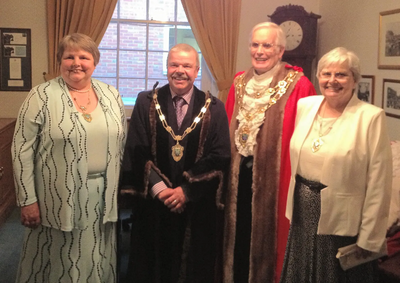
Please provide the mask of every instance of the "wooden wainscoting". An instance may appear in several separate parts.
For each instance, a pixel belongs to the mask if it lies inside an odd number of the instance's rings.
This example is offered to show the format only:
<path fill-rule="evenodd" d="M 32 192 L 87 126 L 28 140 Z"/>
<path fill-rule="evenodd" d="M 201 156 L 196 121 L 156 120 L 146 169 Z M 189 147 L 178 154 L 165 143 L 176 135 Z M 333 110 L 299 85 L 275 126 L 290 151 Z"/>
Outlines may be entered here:
<path fill-rule="evenodd" d="M 4 223 L 9 216 L 12 211 L 16 206 L 15 188 L 14 185 L 12 165 L 11 152 L 11 146 L 12 138 L 14 131 L 16 119 L 8 118 L 0 118 L 0 225 Z"/>

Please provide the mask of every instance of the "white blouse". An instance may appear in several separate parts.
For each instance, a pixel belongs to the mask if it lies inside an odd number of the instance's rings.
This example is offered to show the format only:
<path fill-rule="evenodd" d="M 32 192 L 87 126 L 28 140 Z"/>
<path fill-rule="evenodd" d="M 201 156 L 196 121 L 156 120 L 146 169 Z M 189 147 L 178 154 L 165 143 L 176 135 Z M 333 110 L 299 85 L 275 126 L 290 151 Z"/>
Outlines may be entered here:
<path fill-rule="evenodd" d="M 321 174 L 324 163 L 325 157 L 329 152 L 330 148 L 330 144 L 337 142 L 338 138 L 333 130 L 334 124 L 337 118 L 323 118 L 320 116 L 318 114 L 307 137 L 300 151 L 299 164 L 298 168 L 297 173 L 306 179 L 319 182 L 321 179 Z M 320 138 L 323 140 L 323 144 L 318 151 L 314 152 L 311 150 L 313 141 L 319 137 L 320 133 L 324 135 Z M 320 125 L 322 125 L 322 129 L 320 131 Z M 332 126 L 332 130 L 328 129 Z"/>

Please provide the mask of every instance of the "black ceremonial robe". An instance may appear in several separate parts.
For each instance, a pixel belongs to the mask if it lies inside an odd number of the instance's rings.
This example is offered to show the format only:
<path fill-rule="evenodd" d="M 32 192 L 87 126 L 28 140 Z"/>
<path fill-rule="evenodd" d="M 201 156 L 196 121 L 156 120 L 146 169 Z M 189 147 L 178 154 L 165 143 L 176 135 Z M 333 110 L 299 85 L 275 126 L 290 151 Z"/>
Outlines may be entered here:
<path fill-rule="evenodd" d="M 217 258 L 217 248 L 221 247 L 220 239 L 222 228 L 221 218 L 223 214 L 220 210 L 223 206 L 220 202 L 225 177 L 230 161 L 230 145 L 228 121 L 223 103 L 214 97 L 195 88 L 187 112 L 179 131 L 177 127 L 176 116 L 172 101 L 169 84 L 157 90 L 159 103 L 163 114 L 176 135 L 182 135 L 186 128 L 190 126 L 205 104 L 207 97 L 212 99 L 207 111 L 197 127 L 179 143 L 185 148 L 183 157 L 179 162 L 173 161 L 171 147 L 176 143 L 163 126 L 157 113 L 153 99 L 153 92 L 142 92 L 138 96 L 130 123 L 123 164 L 122 188 L 130 187 L 134 189 L 122 190 L 122 198 L 132 198 L 133 218 L 128 276 L 129 282 L 203 282 L 214 282 L 218 275 L 215 271 Z M 157 198 L 153 199 L 149 193 L 152 186 L 158 180 L 154 180 L 154 173 L 171 188 L 182 187 L 188 201 L 184 212 L 180 214 L 173 213 Z"/>

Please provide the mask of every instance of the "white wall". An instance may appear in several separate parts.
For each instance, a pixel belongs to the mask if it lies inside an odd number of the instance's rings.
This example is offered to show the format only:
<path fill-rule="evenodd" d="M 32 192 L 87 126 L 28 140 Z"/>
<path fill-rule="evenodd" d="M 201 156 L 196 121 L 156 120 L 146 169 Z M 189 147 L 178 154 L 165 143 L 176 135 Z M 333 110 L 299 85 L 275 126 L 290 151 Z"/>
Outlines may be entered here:
<path fill-rule="evenodd" d="M 268 15 L 272 15 L 277 7 L 291 4 L 303 6 L 307 12 L 312 12 L 319 15 L 319 2 L 326 1 L 328 0 L 294 0 L 290 1 L 274 0 L 242 0 L 241 14 L 238 47 L 237 65 L 236 67 L 237 71 L 241 71 L 245 70 L 251 66 L 250 55 L 248 47 L 249 37 L 252 27 L 259 23 L 263 22 L 270 21 Z"/>
<path fill-rule="evenodd" d="M 400 79 L 400 70 L 384 70 L 378 69 L 378 48 L 379 26 L 379 13 L 400 8 L 400 0 L 353 0 L 349 1 L 345 0 L 333 1 L 320 0 L 320 15 L 322 16 L 319 22 L 319 57 L 335 47 L 342 46 L 354 51 L 360 57 L 362 74 L 375 76 L 375 93 L 374 104 L 382 108 L 382 95 L 383 79 Z M 390 138 L 400 140 L 400 119 L 387 117 Z"/>
<path fill-rule="evenodd" d="M 31 41 L 32 47 L 31 51 L 32 59 L 32 86 L 34 86 L 44 82 L 42 74 L 43 72 L 47 72 L 48 64 L 47 31 L 46 8 L 46 0 L 25 1 L 7 0 L 1 0 L 0 19 L 0 28 L 31 28 Z M 19 109 L 28 92 L 16 92 L 0 92 L 0 118 L 16 117 Z"/>

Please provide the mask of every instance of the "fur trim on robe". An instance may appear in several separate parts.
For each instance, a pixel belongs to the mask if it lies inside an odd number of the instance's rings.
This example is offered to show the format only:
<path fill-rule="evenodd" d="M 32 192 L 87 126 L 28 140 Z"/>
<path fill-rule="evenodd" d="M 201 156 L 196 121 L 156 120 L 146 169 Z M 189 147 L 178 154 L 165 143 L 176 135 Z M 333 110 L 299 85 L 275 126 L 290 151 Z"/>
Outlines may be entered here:
<path fill-rule="evenodd" d="M 253 168 L 252 201 L 252 226 L 250 250 L 249 282 L 255 283 L 264 282 L 274 282 L 276 262 L 277 226 L 277 217 L 280 177 L 281 150 L 282 138 L 282 129 L 286 104 L 297 82 L 304 74 L 299 72 L 285 93 L 278 102 L 266 111 L 264 123 L 260 127 L 254 152 Z M 237 200 L 240 162 L 242 156 L 238 153 L 235 143 L 231 142 L 231 170 L 228 186 L 225 210 L 224 247 L 224 283 L 233 282 L 233 270 L 237 212 Z M 285 68 L 285 63 L 281 61 L 279 69 L 271 82 L 271 86 L 275 86 L 281 80 L 293 69 Z M 235 102 L 230 128 L 230 135 L 231 141 L 235 139 L 235 132 L 238 127 L 238 106 Z M 253 68 L 244 73 L 244 81 L 248 82 L 253 75 Z M 235 97 L 243 93 L 244 87 L 239 92 L 235 88 Z"/>
<path fill-rule="evenodd" d="M 167 85 L 158 90 L 158 100 L 163 113 L 176 134 L 182 135 L 184 129 L 189 127 L 204 105 L 207 98 L 211 98 L 211 102 L 200 123 L 181 143 L 185 148 L 184 156 L 180 163 L 173 163 L 171 155 L 171 141 L 174 142 L 161 123 L 154 104 L 152 91 L 139 94 L 128 133 L 127 148 L 125 152 L 122 179 L 122 198 L 127 205 L 132 204 L 137 216 L 133 220 L 138 230 L 132 230 L 130 265 L 130 280 L 141 282 L 157 282 L 158 278 L 173 282 L 193 282 L 193 278 L 200 278 L 200 282 L 211 282 L 209 278 L 214 278 L 216 256 L 218 246 L 216 236 L 217 222 L 224 211 L 218 211 L 222 206 L 220 200 L 230 161 L 230 153 L 228 123 L 223 104 L 216 98 L 202 92 L 195 87 L 190 105 L 193 109 L 190 117 L 186 114 L 181 131 L 175 130 L 176 124 L 169 86 Z M 189 201 L 184 212 L 180 214 L 171 213 L 158 199 L 151 198 L 149 191 L 151 187 L 150 173 L 153 169 L 170 188 L 181 186 Z M 171 249 L 163 249 L 164 239 L 172 239 Z M 144 250 L 144 246 L 152 247 Z M 127 203 L 125 199 L 133 201 Z"/>

